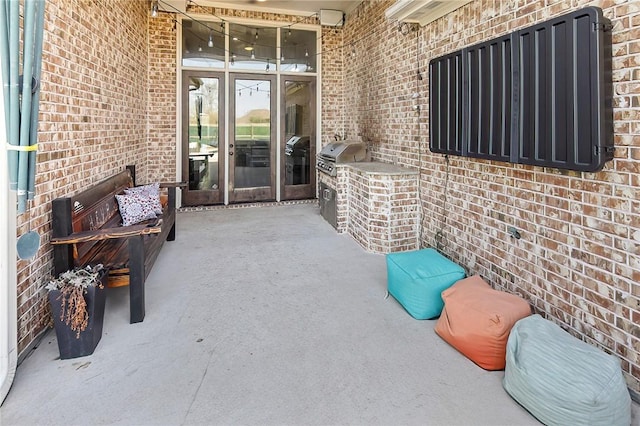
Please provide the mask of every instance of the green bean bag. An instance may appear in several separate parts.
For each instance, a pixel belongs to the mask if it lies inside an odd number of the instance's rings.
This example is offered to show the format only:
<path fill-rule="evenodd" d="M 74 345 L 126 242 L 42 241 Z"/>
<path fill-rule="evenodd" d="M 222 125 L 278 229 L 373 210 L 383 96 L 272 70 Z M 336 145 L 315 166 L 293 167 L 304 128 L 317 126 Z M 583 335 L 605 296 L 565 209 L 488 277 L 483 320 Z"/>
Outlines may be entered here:
<path fill-rule="evenodd" d="M 572 336 L 550 321 L 544 319 L 539 315 L 533 315 L 518 321 L 512 329 L 507 344 L 505 375 L 503 381 L 503 387 L 513 398 L 539 420 L 546 425 L 576 425 L 629 426 L 631 421 L 631 400 L 622 373 L 619 359 L 600 350 Z"/>

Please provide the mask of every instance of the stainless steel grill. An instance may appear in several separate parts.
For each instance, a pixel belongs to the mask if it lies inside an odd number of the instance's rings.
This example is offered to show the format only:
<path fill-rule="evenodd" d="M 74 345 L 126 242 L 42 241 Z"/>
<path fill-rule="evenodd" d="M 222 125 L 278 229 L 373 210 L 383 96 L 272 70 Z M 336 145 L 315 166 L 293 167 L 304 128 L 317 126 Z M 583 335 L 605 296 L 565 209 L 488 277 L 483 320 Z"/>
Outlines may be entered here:
<path fill-rule="evenodd" d="M 363 142 L 353 141 L 338 141 L 326 145 L 320 152 L 317 157 L 317 169 L 322 172 L 331 176 L 337 176 L 336 164 L 365 161 L 367 152 L 366 146 Z"/>

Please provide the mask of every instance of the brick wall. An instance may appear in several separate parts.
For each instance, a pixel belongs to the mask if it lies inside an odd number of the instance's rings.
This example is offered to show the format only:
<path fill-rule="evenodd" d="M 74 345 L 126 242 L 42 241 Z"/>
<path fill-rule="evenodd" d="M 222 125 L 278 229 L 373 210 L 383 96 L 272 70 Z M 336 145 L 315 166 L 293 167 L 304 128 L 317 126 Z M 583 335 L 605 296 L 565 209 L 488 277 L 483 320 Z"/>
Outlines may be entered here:
<path fill-rule="evenodd" d="M 176 156 L 177 152 L 176 125 L 178 95 L 177 86 L 177 33 L 174 21 L 175 14 L 159 13 L 157 17 L 149 20 L 148 71 L 148 110 L 147 119 L 148 133 L 147 156 L 148 161 L 147 180 L 138 179 L 140 183 L 155 182 L 169 182 L 179 180 L 176 175 Z"/>
<path fill-rule="evenodd" d="M 400 32 L 397 25 L 385 20 L 384 12 L 394 1 L 366 1 L 351 15 L 344 30 L 345 52 L 355 46 L 355 56 L 345 62 L 344 77 L 347 134 L 360 134 L 369 142 L 374 159 L 419 169 L 422 212 L 422 246 L 435 246 L 473 273 L 480 274 L 497 288 L 522 295 L 534 306 L 535 311 L 560 324 L 571 333 L 621 358 L 623 371 L 631 389 L 640 392 L 640 258 L 640 2 L 622 1 L 508 1 L 478 0 L 416 31 Z M 428 62 L 433 58 L 588 5 L 600 6 L 613 24 L 615 158 L 599 173 L 582 173 L 457 157 L 446 158 L 428 151 Z M 523 237 L 519 240 L 511 238 L 506 229 L 511 226 L 517 228 Z M 418 116 L 411 107 L 420 104 L 423 112 Z M 419 68 L 423 80 L 416 77 Z"/>
<path fill-rule="evenodd" d="M 23 351 L 46 326 L 46 294 L 42 288 L 52 270 L 52 250 L 49 244 L 51 221 L 51 199 L 78 192 L 124 168 L 128 164 L 137 164 L 144 170 L 146 153 L 147 83 L 147 25 L 148 3 L 140 1 L 118 0 L 57 0 L 46 2 L 39 132 L 39 150 L 37 155 L 36 196 L 29 212 L 18 217 L 18 236 L 27 231 L 28 224 L 42 235 L 42 245 L 34 260 L 18 262 L 18 350 Z"/>
<path fill-rule="evenodd" d="M 376 253 L 386 253 L 418 249 L 419 204 L 418 197 L 418 177 L 416 171 L 387 166 L 386 170 L 378 165 L 371 166 L 367 163 L 339 166 L 340 173 L 346 173 L 347 180 L 345 189 L 347 193 L 346 199 L 347 231 L 360 245 L 368 251 Z"/>

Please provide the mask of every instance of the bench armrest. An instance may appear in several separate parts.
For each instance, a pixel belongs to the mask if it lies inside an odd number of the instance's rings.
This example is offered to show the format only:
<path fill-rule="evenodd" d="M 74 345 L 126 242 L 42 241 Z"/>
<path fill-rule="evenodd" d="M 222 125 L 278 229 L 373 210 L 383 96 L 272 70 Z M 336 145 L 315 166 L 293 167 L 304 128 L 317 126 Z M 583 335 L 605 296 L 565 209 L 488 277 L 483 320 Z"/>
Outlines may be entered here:
<path fill-rule="evenodd" d="M 123 238 L 140 235 L 147 235 L 160 233 L 162 230 L 162 219 L 157 222 L 149 225 L 135 225 L 123 227 L 123 226 L 86 231 L 77 232 L 64 237 L 51 237 L 51 244 L 72 244 L 93 241 L 98 241 L 108 239 L 112 239 Z"/>
<path fill-rule="evenodd" d="M 159 184 L 160 188 L 173 188 L 171 187 L 178 188 L 185 188 L 187 187 L 187 183 L 185 182 L 162 182 Z"/>

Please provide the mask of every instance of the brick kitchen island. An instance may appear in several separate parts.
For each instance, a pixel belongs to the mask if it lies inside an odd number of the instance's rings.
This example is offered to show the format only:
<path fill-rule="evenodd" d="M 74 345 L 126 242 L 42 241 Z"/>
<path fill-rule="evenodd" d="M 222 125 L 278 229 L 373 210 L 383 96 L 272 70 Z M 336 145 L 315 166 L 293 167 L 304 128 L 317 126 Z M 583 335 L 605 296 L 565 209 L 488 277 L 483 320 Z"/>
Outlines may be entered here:
<path fill-rule="evenodd" d="M 418 172 L 388 163 L 376 162 L 357 162 L 337 165 L 337 172 L 335 178 L 319 172 L 320 182 L 335 190 L 337 223 L 336 228 L 339 233 L 348 233 L 367 251 L 375 253 L 386 253 L 419 249 L 419 223 Z M 320 199 L 325 195 L 321 192 Z"/>

